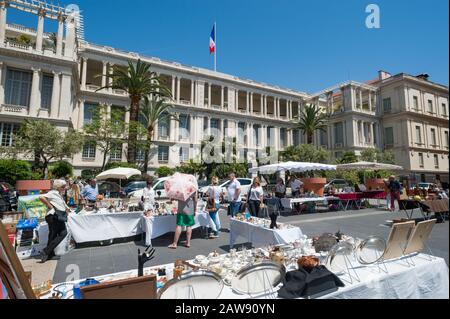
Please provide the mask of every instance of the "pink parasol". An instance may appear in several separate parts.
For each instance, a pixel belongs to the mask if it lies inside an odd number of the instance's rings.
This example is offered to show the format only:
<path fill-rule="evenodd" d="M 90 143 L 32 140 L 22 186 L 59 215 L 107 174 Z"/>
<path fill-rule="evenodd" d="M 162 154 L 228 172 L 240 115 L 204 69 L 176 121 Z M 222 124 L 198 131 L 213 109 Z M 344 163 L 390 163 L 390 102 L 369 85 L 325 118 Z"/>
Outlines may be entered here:
<path fill-rule="evenodd" d="M 164 184 L 166 193 L 168 198 L 178 200 L 185 201 L 193 194 L 198 190 L 198 183 L 196 178 L 192 175 L 177 173 L 170 177 Z"/>

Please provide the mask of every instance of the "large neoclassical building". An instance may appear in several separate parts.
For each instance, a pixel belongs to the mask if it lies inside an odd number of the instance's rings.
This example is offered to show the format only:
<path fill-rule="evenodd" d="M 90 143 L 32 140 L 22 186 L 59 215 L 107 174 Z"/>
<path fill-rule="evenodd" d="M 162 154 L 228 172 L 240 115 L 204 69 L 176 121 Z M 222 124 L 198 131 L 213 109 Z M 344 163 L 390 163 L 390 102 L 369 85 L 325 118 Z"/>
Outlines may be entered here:
<path fill-rule="evenodd" d="M 357 154 L 368 148 L 390 149 L 395 153 L 397 163 L 405 168 L 404 174 L 419 180 L 435 180 L 448 181 L 449 128 L 448 87 L 430 81 L 427 75 L 390 74 L 386 72 L 379 72 L 377 79 L 364 83 L 346 82 L 313 94 L 283 88 L 205 69 L 180 64 L 90 43 L 84 39 L 82 17 L 68 10 L 40 1 L 18 0 L 0 0 L 0 140 L 2 146 L 11 146 L 13 134 L 23 120 L 32 118 L 49 120 L 64 131 L 70 128 L 79 129 L 92 120 L 92 110 L 99 104 L 106 104 L 109 110 L 124 110 L 125 121 L 129 118 L 127 93 L 121 90 L 99 89 L 107 84 L 107 74 L 112 66 L 125 67 L 129 60 L 136 61 L 140 59 L 151 64 L 153 71 L 159 74 L 171 91 L 179 121 L 160 122 L 155 133 L 155 145 L 149 165 L 153 170 L 162 165 L 174 167 L 198 156 L 199 145 L 203 139 L 212 134 L 220 138 L 231 135 L 236 137 L 240 158 L 254 159 L 268 147 L 279 150 L 306 142 L 304 134 L 294 128 L 292 122 L 307 103 L 313 103 L 331 114 L 327 132 L 316 132 L 314 144 L 328 149 L 335 159 L 348 150 L 354 150 Z M 85 143 L 82 151 L 71 160 L 77 171 L 101 167 L 102 155 L 94 143 Z M 7 13 L 12 10 L 20 10 L 36 17 L 36 28 L 28 28 L 9 20 Z M 109 161 L 126 161 L 126 144 L 118 144 L 108 155 Z M 57 28 L 50 33 L 46 32 L 46 24 L 49 20 Z M 143 160 L 143 152 L 138 152 L 138 159 Z"/>

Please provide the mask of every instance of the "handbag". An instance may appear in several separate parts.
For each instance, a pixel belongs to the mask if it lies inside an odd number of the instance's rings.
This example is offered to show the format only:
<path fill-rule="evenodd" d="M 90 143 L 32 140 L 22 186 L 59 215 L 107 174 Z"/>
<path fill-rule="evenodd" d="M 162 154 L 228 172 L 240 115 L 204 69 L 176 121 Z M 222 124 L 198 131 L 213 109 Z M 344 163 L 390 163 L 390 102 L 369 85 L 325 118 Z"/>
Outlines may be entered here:
<path fill-rule="evenodd" d="M 68 220 L 67 215 L 67 213 L 63 211 L 56 210 L 55 214 L 56 218 L 59 222 L 64 222 L 65 224 Z"/>
<path fill-rule="evenodd" d="M 212 196 L 209 196 L 207 201 L 206 210 L 209 212 L 213 212 L 217 210 L 216 208 L 215 199 L 215 193 L 213 188 L 213 192 Z"/>

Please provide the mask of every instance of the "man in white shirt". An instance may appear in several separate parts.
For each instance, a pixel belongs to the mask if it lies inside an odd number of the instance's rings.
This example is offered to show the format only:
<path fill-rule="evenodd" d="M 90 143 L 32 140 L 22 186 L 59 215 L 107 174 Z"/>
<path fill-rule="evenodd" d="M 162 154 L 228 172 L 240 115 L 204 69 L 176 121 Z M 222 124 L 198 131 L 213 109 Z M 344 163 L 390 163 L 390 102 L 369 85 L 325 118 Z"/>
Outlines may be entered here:
<path fill-rule="evenodd" d="M 303 186 L 303 182 L 299 179 L 296 177 L 294 177 L 291 181 L 291 185 L 292 193 L 293 197 L 297 197 L 300 195 L 300 191 Z"/>
<path fill-rule="evenodd" d="M 241 200 L 241 185 L 239 181 L 237 179 L 235 173 L 230 173 L 229 175 L 230 183 L 227 189 L 230 203 L 230 213 L 233 218 L 236 215 L 240 212 Z"/>
<path fill-rule="evenodd" d="M 142 199 L 144 208 L 144 211 L 147 212 L 154 209 L 155 201 L 155 192 L 153 188 L 153 181 L 149 180 L 148 182 L 147 180 L 147 186 L 144 188 L 143 193 Z"/>

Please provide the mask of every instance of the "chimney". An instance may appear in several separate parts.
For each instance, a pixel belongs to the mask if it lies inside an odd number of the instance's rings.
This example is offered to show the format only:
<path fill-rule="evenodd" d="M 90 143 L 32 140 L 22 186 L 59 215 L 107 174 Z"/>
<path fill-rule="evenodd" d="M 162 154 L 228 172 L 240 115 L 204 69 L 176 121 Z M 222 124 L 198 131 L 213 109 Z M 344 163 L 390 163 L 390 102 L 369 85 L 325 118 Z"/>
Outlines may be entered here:
<path fill-rule="evenodd" d="M 380 70 L 378 73 L 379 79 L 381 81 L 382 81 L 391 77 L 392 75 L 389 73 L 385 71 Z"/>
<path fill-rule="evenodd" d="M 423 80 L 428 81 L 430 76 L 427 74 L 420 74 L 416 76 L 418 79 L 422 79 Z"/>

